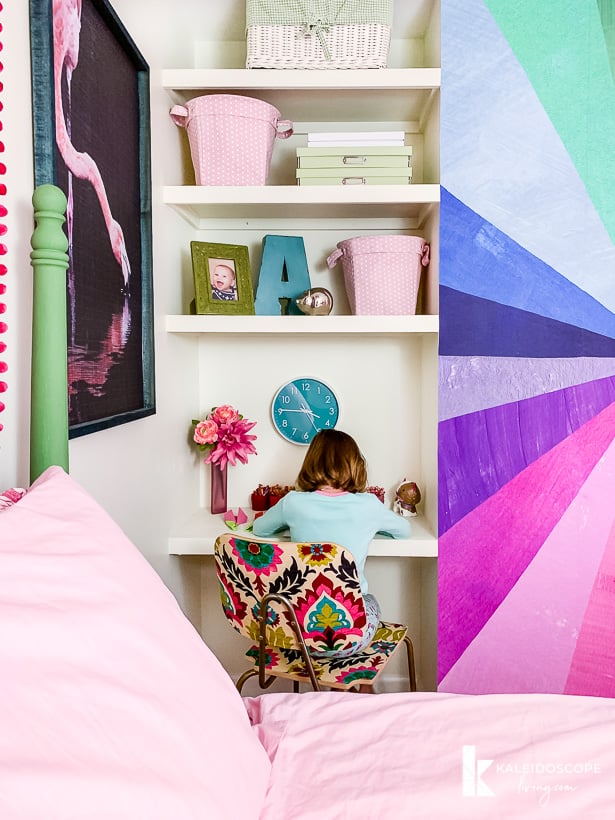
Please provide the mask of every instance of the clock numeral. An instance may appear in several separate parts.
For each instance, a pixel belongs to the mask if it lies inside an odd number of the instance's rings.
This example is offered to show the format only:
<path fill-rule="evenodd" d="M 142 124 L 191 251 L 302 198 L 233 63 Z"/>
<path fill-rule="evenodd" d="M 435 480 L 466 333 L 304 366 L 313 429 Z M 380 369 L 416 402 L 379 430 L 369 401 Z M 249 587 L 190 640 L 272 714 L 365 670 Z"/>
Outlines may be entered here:
<path fill-rule="evenodd" d="M 286 395 L 282 395 L 280 398 L 281 403 L 286 404 L 290 404 L 290 396 Z"/>
<path fill-rule="evenodd" d="M 301 390 L 305 392 L 309 392 L 311 388 L 311 386 L 310 382 L 303 382 L 301 385 Z"/>
<path fill-rule="evenodd" d="M 297 428 L 295 427 L 293 427 L 292 430 L 292 434 L 293 438 L 295 436 L 297 432 Z"/>
<path fill-rule="evenodd" d="M 308 441 L 310 436 L 309 432 L 306 432 L 305 434 L 304 432 L 303 439 L 306 441 Z"/>
<path fill-rule="evenodd" d="M 284 419 L 281 424 L 282 427 L 286 428 L 288 425 L 288 421 L 285 419 Z"/>
<path fill-rule="evenodd" d="M 336 414 L 336 411 L 334 407 L 331 407 L 329 410 L 329 414 L 333 416 Z"/>
<path fill-rule="evenodd" d="M 328 394 L 325 398 L 325 403 L 328 404 L 331 402 L 331 396 L 329 395 Z"/>

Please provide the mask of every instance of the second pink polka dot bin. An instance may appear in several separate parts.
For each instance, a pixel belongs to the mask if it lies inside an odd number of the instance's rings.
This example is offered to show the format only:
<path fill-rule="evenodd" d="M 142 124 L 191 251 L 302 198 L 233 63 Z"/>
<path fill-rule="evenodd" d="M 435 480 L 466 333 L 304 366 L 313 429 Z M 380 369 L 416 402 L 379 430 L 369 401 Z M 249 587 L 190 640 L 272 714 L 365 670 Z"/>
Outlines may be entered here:
<path fill-rule="evenodd" d="M 351 238 L 337 243 L 337 248 L 328 256 L 327 263 L 330 269 L 341 259 L 346 289 L 352 313 L 356 315 L 415 315 L 417 298 L 422 270 L 429 262 L 430 246 L 420 237 L 396 235 L 378 235 Z"/>

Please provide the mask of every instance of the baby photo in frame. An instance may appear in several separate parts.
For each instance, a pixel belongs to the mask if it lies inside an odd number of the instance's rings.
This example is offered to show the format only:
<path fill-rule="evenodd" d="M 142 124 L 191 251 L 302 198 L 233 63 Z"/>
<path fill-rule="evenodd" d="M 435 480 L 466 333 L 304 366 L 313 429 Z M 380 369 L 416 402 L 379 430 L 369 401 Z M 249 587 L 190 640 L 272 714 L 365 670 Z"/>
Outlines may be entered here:
<path fill-rule="evenodd" d="M 254 315 L 254 301 L 251 278 L 248 247 L 228 244 L 192 241 L 190 245 L 195 288 L 195 314 Z"/>

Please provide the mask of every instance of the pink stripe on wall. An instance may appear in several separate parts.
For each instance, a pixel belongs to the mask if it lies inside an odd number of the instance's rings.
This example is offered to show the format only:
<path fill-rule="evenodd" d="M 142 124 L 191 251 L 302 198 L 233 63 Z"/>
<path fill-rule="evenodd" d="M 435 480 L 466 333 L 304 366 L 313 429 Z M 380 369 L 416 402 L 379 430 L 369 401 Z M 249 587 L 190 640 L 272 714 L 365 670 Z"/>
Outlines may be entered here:
<path fill-rule="evenodd" d="M 439 680 L 443 679 L 507 595 L 570 505 L 596 464 L 615 437 L 615 402 L 536 461 L 444 534 L 439 541 L 438 595 L 439 605 L 439 631 L 438 648 Z"/>
<path fill-rule="evenodd" d="M 615 523 L 614 523 L 604 555 L 595 580 L 576 647 L 564 693 L 606 697 L 615 697 Z M 612 509 L 612 494 L 613 482 L 609 485 L 611 490 L 609 509 Z"/>
<path fill-rule="evenodd" d="M 441 683 L 441 691 L 478 694 L 522 692 L 563 693 L 592 588 L 613 526 L 612 488 L 615 484 L 615 442 L 601 459 L 517 583 Z"/>

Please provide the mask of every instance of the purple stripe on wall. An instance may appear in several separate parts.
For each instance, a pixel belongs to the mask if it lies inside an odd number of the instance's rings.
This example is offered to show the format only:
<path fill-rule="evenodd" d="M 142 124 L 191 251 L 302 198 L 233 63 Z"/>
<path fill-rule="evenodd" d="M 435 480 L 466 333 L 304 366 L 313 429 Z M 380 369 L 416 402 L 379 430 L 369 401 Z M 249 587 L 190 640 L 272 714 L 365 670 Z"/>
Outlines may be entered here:
<path fill-rule="evenodd" d="M 615 315 L 591 295 L 523 247 L 451 194 L 443 187 L 441 191 L 440 219 L 443 226 L 440 254 L 440 284 L 480 298 L 493 301 L 606 336 L 615 336 Z"/>
<path fill-rule="evenodd" d="M 438 416 L 441 421 L 507 403 L 522 400 L 589 381 L 615 376 L 615 358 L 584 357 L 524 359 L 522 364 L 515 357 L 450 357 L 440 356 L 438 361 L 439 375 Z"/>
<path fill-rule="evenodd" d="M 439 511 L 439 530 L 441 535 L 529 465 L 599 413 L 615 400 L 615 377 L 608 377 L 440 422 L 438 429 L 439 476 L 438 481 Z"/>
<path fill-rule="evenodd" d="M 443 678 L 499 606 L 560 519 L 615 436 L 615 402 L 540 458 L 443 535 L 439 541 L 438 590 L 438 681 Z"/>
<path fill-rule="evenodd" d="M 440 315 L 446 319 L 440 323 L 439 346 L 440 355 L 451 356 L 512 356 L 528 358 L 594 356 L 601 357 L 615 357 L 615 339 L 585 330 L 572 325 L 506 306 L 490 300 L 474 297 L 441 285 L 440 290 Z"/>

